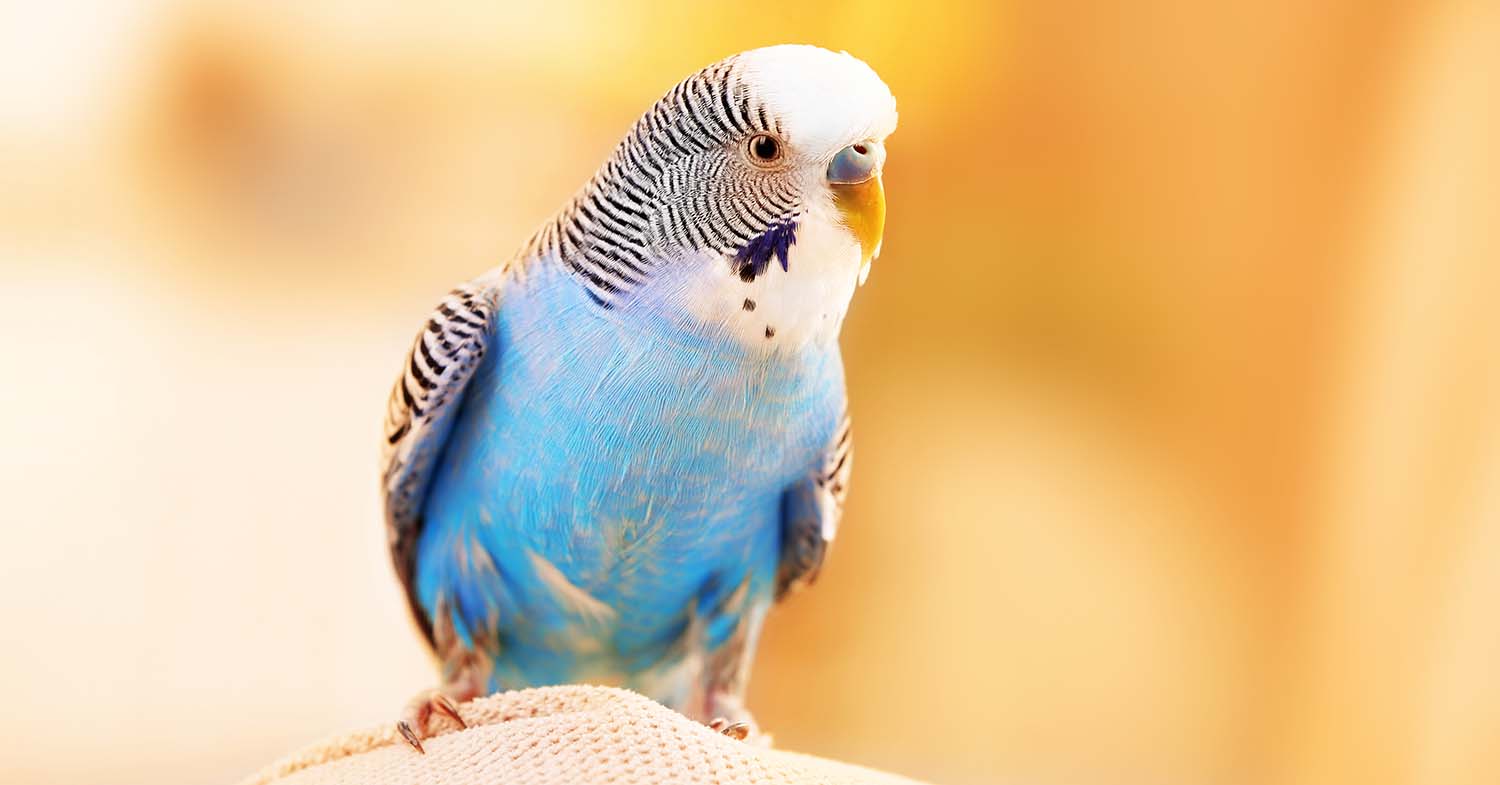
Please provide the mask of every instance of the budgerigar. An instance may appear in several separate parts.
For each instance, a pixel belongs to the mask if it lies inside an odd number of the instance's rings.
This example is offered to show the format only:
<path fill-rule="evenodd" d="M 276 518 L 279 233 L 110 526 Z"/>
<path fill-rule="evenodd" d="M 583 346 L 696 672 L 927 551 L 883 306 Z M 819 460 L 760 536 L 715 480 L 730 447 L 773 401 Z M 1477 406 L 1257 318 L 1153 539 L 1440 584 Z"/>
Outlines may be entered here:
<path fill-rule="evenodd" d="M 840 519 L 851 466 L 851 435 L 838 335 L 851 299 L 880 249 L 885 215 L 882 173 L 885 140 L 896 126 L 895 100 L 875 71 L 851 54 L 786 44 L 736 54 L 685 79 L 651 107 L 584 186 L 509 261 L 452 291 L 427 318 L 390 396 L 385 429 L 383 491 L 390 547 L 413 612 L 441 664 L 441 685 L 410 703 L 398 728 L 419 751 L 432 710 L 460 719 L 454 702 L 501 689 L 578 682 L 622 685 L 738 736 L 754 726 L 742 700 L 760 627 L 772 603 L 816 577 Z"/>

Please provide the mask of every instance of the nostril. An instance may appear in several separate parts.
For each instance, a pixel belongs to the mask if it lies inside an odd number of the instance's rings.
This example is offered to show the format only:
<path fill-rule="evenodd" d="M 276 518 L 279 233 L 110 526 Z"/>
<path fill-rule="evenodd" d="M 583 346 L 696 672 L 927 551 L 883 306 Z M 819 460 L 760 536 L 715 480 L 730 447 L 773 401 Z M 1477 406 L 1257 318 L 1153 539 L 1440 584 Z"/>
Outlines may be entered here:
<path fill-rule="evenodd" d="M 871 141 L 864 141 L 848 145 L 838 152 L 828 166 L 827 176 L 830 181 L 837 184 L 857 184 L 867 181 L 874 175 L 884 156 L 876 157 L 883 152 L 879 143 Z"/>

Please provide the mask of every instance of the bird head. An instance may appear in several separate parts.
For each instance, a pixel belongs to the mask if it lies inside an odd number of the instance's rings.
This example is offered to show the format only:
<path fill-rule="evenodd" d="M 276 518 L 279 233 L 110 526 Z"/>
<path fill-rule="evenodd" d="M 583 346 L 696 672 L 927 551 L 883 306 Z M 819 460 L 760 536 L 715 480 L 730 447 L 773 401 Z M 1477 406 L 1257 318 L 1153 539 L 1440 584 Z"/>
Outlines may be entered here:
<path fill-rule="evenodd" d="M 644 114 L 592 179 L 532 241 L 533 250 L 558 253 L 604 308 L 616 307 L 644 292 L 655 301 L 668 291 L 698 320 L 760 345 L 786 345 L 835 337 L 852 293 L 880 251 L 885 218 L 882 172 L 886 157 L 885 142 L 896 126 L 895 100 L 871 67 L 851 55 L 803 45 L 782 45 L 747 51 L 716 63 L 681 81 Z"/>
<path fill-rule="evenodd" d="M 773 206 L 782 209 L 783 223 L 834 220 L 859 247 L 859 268 L 865 268 L 879 253 L 886 214 L 882 173 L 886 157 L 885 142 L 896 126 L 895 100 L 886 86 L 868 65 L 848 54 L 807 46 L 785 45 L 754 50 L 735 57 L 747 98 L 760 111 L 743 144 L 743 180 L 756 186 L 739 198 L 763 196 L 746 208 Z M 754 264 L 752 270 L 741 269 L 742 273 L 759 273 L 769 266 L 753 241 L 737 255 Z M 774 250 L 784 270 L 790 266 L 778 243 Z"/>

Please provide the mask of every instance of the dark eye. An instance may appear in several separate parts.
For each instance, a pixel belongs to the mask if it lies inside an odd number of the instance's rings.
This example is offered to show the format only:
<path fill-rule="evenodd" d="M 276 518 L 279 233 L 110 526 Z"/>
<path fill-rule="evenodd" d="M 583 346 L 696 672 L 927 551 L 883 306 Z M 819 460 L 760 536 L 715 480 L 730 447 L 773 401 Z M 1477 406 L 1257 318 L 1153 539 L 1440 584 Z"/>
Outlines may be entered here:
<path fill-rule="evenodd" d="M 749 152 L 754 161 L 761 164 L 773 163 L 781 157 L 782 151 L 780 142 L 774 137 L 766 134 L 753 136 L 749 143 Z"/>

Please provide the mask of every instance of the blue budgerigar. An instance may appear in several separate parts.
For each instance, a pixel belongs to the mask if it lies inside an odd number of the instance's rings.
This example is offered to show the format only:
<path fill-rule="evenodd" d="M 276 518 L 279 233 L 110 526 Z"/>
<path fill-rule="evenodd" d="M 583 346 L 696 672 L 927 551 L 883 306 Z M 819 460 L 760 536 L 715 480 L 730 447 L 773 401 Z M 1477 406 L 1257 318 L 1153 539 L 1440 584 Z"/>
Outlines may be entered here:
<path fill-rule="evenodd" d="M 885 210 L 881 172 L 896 117 L 894 97 L 871 68 L 848 54 L 789 44 L 740 53 L 686 78 L 649 109 L 591 178 L 510 260 L 453 291 L 427 316 L 388 402 L 382 485 L 390 546 L 411 606 L 441 665 L 441 686 L 411 702 L 399 728 L 419 750 L 432 710 L 458 718 L 455 702 L 500 689 L 573 682 L 623 685 L 739 736 L 752 724 L 742 700 L 761 623 L 773 602 L 815 578 L 836 530 L 851 468 L 851 437 L 838 337 L 850 300 L 880 249 Z"/>

